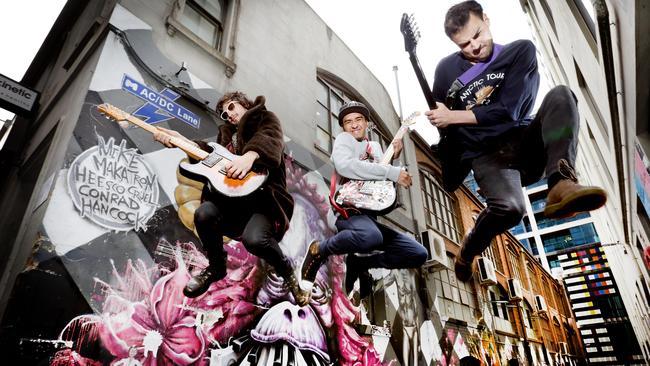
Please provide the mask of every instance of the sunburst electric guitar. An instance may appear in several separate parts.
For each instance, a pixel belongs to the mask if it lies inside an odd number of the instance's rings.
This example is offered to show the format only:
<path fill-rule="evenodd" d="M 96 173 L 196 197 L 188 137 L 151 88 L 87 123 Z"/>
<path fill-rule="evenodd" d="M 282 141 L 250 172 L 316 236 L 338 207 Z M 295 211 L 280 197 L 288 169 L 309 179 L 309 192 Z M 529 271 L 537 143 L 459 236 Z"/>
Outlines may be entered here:
<path fill-rule="evenodd" d="M 179 163 L 179 171 L 186 177 L 210 183 L 220 193 L 229 197 L 239 197 L 246 196 L 254 192 L 264 184 L 268 176 L 267 172 L 250 171 L 241 179 L 227 177 L 224 165 L 239 156 L 233 154 L 224 147 L 216 143 L 208 143 L 213 149 L 212 153 L 205 151 L 181 138 L 170 136 L 170 143 L 182 150 L 198 162 L 194 163 L 183 162 Z M 110 104 L 105 103 L 98 106 L 99 112 L 118 122 L 125 121 L 135 125 L 153 134 L 160 131 L 157 127 L 153 126 Z"/>
<path fill-rule="evenodd" d="M 382 215 L 387 213 L 394 209 L 396 202 L 396 194 L 395 183 L 389 180 L 374 181 L 354 180 L 349 180 L 341 186 L 334 195 L 334 201 L 345 209 L 346 207 L 373 214 Z M 412 125 L 416 122 L 416 117 L 421 116 L 420 112 L 415 112 L 406 118 L 397 132 L 393 140 L 400 139 L 408 129 Z M 394 153 L 392 142 L 387 149 L 382 159 L 379 163 L 389 165 L 393 159 Z"/>

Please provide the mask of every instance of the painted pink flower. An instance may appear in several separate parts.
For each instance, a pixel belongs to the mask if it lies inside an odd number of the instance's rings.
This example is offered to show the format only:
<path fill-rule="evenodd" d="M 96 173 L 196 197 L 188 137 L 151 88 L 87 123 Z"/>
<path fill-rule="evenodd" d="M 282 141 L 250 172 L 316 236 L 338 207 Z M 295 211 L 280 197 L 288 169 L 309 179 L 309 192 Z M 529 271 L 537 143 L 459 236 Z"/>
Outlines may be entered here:
<path fill-rule="evenodd" d="M 186 307 L 189 300 L 182 294 L 182 288 L 190 277 L 184 265 L 179 265 L 175 270 L 161 277 L 156 281 L 147 297 L 138 302 L 120 301 L 114 298 L 108 302 L 114 304 L 122 302 L 121 311 L 117 312 L 105 311 L 99 332 L 104 345 L 110 353 L 116 356 L 115 362 L 129 357 L 129 350 L 134 347 L 137 349 L 136 359 L 140 360 L 144 365 L 188 365 L 199 361 L 202 357 L 206 348 L 204 336 L 200 328 L 195 326 L 195 312 Z"/>

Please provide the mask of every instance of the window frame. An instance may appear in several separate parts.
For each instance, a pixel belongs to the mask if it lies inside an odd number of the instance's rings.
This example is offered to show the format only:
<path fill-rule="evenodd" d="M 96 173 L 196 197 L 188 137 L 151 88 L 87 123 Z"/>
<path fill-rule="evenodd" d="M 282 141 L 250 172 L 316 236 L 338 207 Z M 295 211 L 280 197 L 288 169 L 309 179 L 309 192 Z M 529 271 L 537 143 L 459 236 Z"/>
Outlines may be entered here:
<path fill-rule="evenodd" d="M 323 87 L 327 89 L 327 105 L 323 105 L 323 100 L 322 102 L 318 96 L 316 99 L 317 104 L 326 110 L 328 115 L 328 121 L 326 122 L 328 125 L 328 130 L 326 130 L 316 121 L 315 123 L 316 131 L 321 130 L 330 138 L 328 140 L 329 144 L 327 149 L 326 149 L 319 145 L 317 138 L 314 143 L 314 148 L 330 157 L 333 148 L 333 144 L 336 137 L 343 129 L 338 123 L 338 111 L 332 108 L 336 105 L 332 103 L 333 96 L 340 98 L 342 104 L 350 100 L 343 91 L 335 87 L 322 78 L 317 76 L 317 80 L 319 87 Z"/>
<path fill-rule="evenodd" d="M 237 17 L 239 13 L 240 3 L 241 0 L 225 0 L 225 7 L 223 24 L 200 5 L 193 0 L 175 0 L 170 15 L 166 17 L 167 34 L 173 36 L 177 33 L 182 34 L 212 56 L 223 63 L 226 67 L 225 73 L 227 77 L 231 77 L 236 70 L 236 65 L 234 61 Z M 216 23 L 216 25 L 221 27 L 221 33 L 215 45 L 211 45 L 195 33 L 182 23 L 182 19 L 186 6 L 188 6 L 212 23 Z"/>
<path fill-rule="evenodd" d="M 434 173 L 419 165 L 418 172 L 420 179 L 420 187 L 425 219 L 425 224 L 427 228 L 434 230 L 455 243 L 459 243 L 462 237 L 460 233 L 459 217 L 457 207 L 457 202 L 455 197 L 444 191 L 438 182 Z M 436 215 L 436 208 L 445 210 Z M 452 224 L 445 219 L 452 219 Z M 438 222 L 442 222 L 442 227 L 439 227 Z M 431 198 L 431 205 L 429 205 L 429 198 Z M 429 186 L 431 191 L 426 191 Z M 449 229 L 449 235 L 445 229 Z M 448 201 L 449 205 L 444 204 Z"/>

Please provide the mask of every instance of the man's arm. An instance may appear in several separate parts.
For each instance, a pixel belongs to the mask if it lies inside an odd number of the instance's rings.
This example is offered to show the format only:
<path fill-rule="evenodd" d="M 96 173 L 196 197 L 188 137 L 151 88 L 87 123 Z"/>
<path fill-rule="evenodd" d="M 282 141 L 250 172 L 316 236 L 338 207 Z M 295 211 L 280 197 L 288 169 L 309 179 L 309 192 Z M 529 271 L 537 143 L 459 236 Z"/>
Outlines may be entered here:
<path fill-rule="evenodd" d="M 399 181 L 400 172 L 400 168 L 395 166 L 382 164 L 359 160 L 359 156 L 355 156 L 354 150 L 354 146 L 358 143 L 354 137 L 348 133 L 344 132 L 338 135 L 334 143 L 331 159 L 338 174 L 349 179 L 362 180 L 383 180 L 388 179 L 395 182 Z M 381 156 L 382 152 L 373 148 L 373 156 Z"/>
<path fill-rule="evenodd" d="M 443 103 L 437 102 L 437 109 L 424 112 L 425 114 L 433 126 L 440 128 L 445 128 L 452 124 L 461 125 L 475 125 L 478 123 L 475 115 L 472 110 L 449 110 Z"/>
<path fill-rule="evenodd" d="M 280 166 L 281 160 L 283 156 L 284 146 L 283 134 L 280 122 L 276 115 L 269 111 L 262 111 L 264 115 L 251 139 L 245 145 L 242 152 L 245 155 L 248 151 L 253 151 L 258 154 L 257 163 L 268 168 L 272 168 Z"/>

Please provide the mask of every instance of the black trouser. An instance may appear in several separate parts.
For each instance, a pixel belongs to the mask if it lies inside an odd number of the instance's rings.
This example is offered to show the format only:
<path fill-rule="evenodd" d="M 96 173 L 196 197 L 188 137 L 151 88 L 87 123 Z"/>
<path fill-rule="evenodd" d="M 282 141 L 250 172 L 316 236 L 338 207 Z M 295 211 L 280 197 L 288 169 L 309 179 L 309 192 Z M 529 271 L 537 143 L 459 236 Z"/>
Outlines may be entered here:
<path fill-rule="evenodd" d="M 521 187 L 537 182 L 545 172 L 547 177 L 557 174 L 561 161 L 574 168 L 578 139 L 579 121 L 576 97 L 567 86 L 557 86 L 547 93 L 532 123 L 520 134 L 516 134 L 497 151 L 476 158 L 472 163 L 472 167 L 476 181 L 481 190 L 481 194 L 486 198 L 487 207 L 479 214 L 474 227 L 465 239 L 461 252 L 461 257 L 468 261 L 479 255 L 488 247 L 495 236 L 504 232 L 519 223 L 526 212 L 524 195 Z"/>
<path fill-rule="evenodd" d="M 275 221 L 270 218 L 268 214 L 254 211 L 255 207 L 244 203 L 229 205 L 226 209 L 222 209 L 211 201 L 204 201 L 195 212 L 194 219 L 196 229 L 208 257 L 211 267 L 225 266 L 226 253 L 223 247 L 223 234 L 232 238 L 241 237 L 242 243 L 249 252 L 264 260 L 274 268 L 278 274 L 285 278 L 293 272 L 291 263 L 281 250 L 276 237 L 277 233 Z"/>

